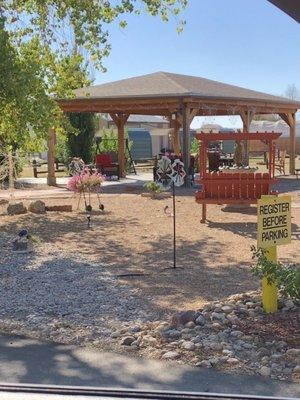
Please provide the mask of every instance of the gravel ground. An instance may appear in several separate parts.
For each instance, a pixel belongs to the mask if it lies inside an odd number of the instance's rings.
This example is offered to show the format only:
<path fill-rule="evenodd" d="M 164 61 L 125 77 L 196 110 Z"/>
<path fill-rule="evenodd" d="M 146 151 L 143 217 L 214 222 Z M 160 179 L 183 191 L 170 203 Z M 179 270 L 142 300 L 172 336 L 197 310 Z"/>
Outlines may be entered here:
<path fill-rule="evenodd" d="M 87 261 L 85 257 L 71 253 L 62 253 L 53 249 L 51 245 L 45 245 L 42 252 L 38 251 L 31 254 L 21 254 L 7 255 L 6 259 L 1 266 L 0 328 L 18 334 L 27 334 L 66 343 L 73 343 L 94 342 L 94 345 L 104 343 L 114 329 L 126 326 L 128 321 L 134 320 L 138 323 L 148 320 L 150 316 L 146 309 L 131 292 L 126 285 L 119 283 L 116 278 L 109 273 L 104 265 Z"/>
<path fill-rule="evenodd" d="M 44 215 L 27 214 L 16 216 L 6 216 L 3 204 L 0 222 L 0 330 L 14 333 L 23 334 L 66 343 L 91 344 L 101 348 L 115 348 L 109 335 L 117 330 L 155 320 L 165 320 L 178 310 L 196 309 L 213 300 L 222 300 L 233 294 L 257 289 L 260 282 L 252 277 L 249 268 L 251 264 L 250 246 L 255 243 L 256 219 L 256 207 L 224 213 L 221 206 L 208 206 L 208 224 L 199 224 L 201 207 L 195 203 L 192 192 L 186 195 L 179 189 L 177 200 L 177 254 L 179 267 L 176 271 L 164 268 L 172 266 L 172 217 L 163 211 L 167 205 L 171 209 L 171 199 L 153 200 L 139 196 L 132 187 L 132 193 L 105 193 L 102 198 L 105 208 L 105 213 L 97 212 L 92 216 L 92 229 L 87 229 L 86 216 L 81 210 L 76 211 L 77 198 L 46 200 L 47 205 L 72 204 L 74 212 L 70 213 L 49 212 Z M 279 258 L 289 262 L 300 263 L 299 243 L 300 231 L 300 211 L 299 192 L 295 188 L 293 214 L 293 244 L 279 248 Z M 40 239 L 32 254 L 13 254 L 11 243 L 17 232 L 25 226 Z M 97 210 L 97 202 L 93 197 L 93 207 Z M 29 200 L 23 203 L 28 206 Z"/>

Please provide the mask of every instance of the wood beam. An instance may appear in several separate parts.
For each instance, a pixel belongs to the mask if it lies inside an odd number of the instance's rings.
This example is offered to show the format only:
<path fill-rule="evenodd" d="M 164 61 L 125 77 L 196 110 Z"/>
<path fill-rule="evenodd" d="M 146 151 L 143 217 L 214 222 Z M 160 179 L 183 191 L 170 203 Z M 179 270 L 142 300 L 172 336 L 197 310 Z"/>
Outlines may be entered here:
<path fill-rule="evenodd" d="M 185 170 L 187 174 L 186 176 L 185 185 L 186 187 L 190 187 L 189 171 L 190 163 L 190 120 L 191 110 L 184 104 L 183 103 L 182 110 L 182 129 L 183 133 L 182 142 L 182 154 L 184 166 Z"/>
<path fill-rule="evenodd" d="M 55 153 L 56 135 L 55 131 L 53 128 L 49 130 L 48 135 L 47 143 L 48 147 L 47 156 L 48 169 L 47 178 L 47 184 L 50 186 L 56 186 L 55 165 Z"/>
<path fill-rule="evenodd" d="M 295 174 L 295 169 L 296 149 L 296 113 L 280 113 L 279 116 L 289 125 L 290 129 L 290 140 L 289 151 L 290 161 L 289 170 L 290 174 Z"/>
<path fill-rule="evenodd" d="M 241 108 L 240 113 L 240 114 L 243 124 L 243 132 L 249 132 L 250 130 L 250 126 L 255 113 L 254 111 L 246 110 L 242 110 Z M 244 141 L 244 158 L 243 162 L 247 165 L 249 165 L 249 143 L 246 139 L 246 141 Z"/>
<path fill-rule="evenodd" d="M 120 177 L 124 177 L 126 176 L 125 169 L 125 125 L 129 117 L 129 114 L 124 114 L 120 113 L 116 114 L 112 113 L 110 115 L 112 119 L 117 127 L 118 133 L 118 157 L 119 173 Z"/>
<path fill-rule="evenodd" d="M 172 114 L 168 114 L 167 117 L 169 121 L 170 127 L 171 129 L 172 127 L 172 141 L 174 153 L 177 155 L 179 155 L 181 151 L 180 138 L 180 130 L 181 124 L 180 122 L 178 113 L 175 113 L 175 118 L 172 118 Z"/>

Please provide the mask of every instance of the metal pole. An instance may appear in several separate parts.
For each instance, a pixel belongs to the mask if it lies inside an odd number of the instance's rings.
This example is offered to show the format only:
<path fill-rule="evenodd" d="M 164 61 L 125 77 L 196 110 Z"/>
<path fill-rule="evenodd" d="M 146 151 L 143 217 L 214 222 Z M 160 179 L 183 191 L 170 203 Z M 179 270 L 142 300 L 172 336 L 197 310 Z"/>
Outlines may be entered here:
<path fill-rule="evenodd" d="M 176 214 L 175 197 L 175 186 L 174 181 L 172 186 L 173 192 L 173 267 L 175 270 L 176 266 Z"/>

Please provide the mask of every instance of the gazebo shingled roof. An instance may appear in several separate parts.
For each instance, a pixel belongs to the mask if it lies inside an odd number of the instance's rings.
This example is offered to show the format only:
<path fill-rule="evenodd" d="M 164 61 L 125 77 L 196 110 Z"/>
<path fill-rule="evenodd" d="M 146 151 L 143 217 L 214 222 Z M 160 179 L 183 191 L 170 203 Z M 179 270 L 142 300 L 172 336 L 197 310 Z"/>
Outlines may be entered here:
<path fill-rule="evenodd" d="M 295 113 L 300 107 L 300 103 L 289 99 L 260 92 L 199 77 L 183 75 L 165 72 L 154 73 L 74 90 L 74 98 L 56 100 L 64 112 L 85 112 L 108 113 L 114 121 L 118 129 L 119 146 L 118 157 L 121 172 L 123 175 L 125 162 L 124 151 L 124 126 L 130 114 L 159 115 L 168 117 L 174 132 L 173 137 L 173 145 L 176 152 L 182 151 L 185 164 L 187 169 L 189 164 L 189 130 L 190 124 L 195 116 L 216 115 L 240 115 L 243 122 L 243 128 L 245 132 L 249 131 L 251 120 L 255 114 L 277 113 L 290 127 L 290 172 L 294 174 L 295 166 Z M 48 182 L 55 182 L 54 165 L 54 141 L 52 132 L 49 137 Z M 180 126 L 183 132 L 182 145 L 180 147 L 179 133 Z"/>
<path fill-rule="evenodd" d="M 276 96 L 235 86 L 199 77 L 183 75 L 165 72 L 157 72 L 151 74 L 130 78 L 108 83 L 78 89 L 74 91 L 74 98 L 70 99 L 61 99 L 59 102 L 63 110 L 68 111 L 80 110 L 83 111 L 94 111 L 98 110 L 104 112 L 109 111 L 112 107 L 118 109 L 117 104 L 121 105 L 120 110 L 139 113 L 149 110 L 149 106 L 147 102 L 151 103 L 150 109 L 156 108 L 157 114 L 166 115 L 166 110 L 170 109 L 172 102 L 187 100 L 205 105 L 203 109 L 199 109 L 199 115 L 204 115 L 212 104 L 215 114 L 228 113 L 228 107 L 232 108 L 238 105 L 248 105 L 253 107 L 257 107 L 257 112 L 271 112 L 277 109 L 285 110 L 286 108 L 295 109 L 300 108 L 300 102 L 295 102 L 284 97 Z M 164 98 L 164 104 L 161 103 Z"/>

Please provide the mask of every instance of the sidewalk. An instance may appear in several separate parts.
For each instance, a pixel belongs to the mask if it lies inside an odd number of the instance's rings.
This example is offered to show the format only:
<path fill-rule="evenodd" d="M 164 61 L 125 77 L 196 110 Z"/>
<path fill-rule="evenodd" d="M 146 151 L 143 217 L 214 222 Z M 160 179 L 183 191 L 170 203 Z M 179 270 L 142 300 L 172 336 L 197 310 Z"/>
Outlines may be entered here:
<path fill-rule="evenodd" d="M 68 177 L 57 178 L 57 187 L 47 187 L 47 179 L 45 178 L 21 178 L 17 181 L 20 186 L 24 185 L 23 189 L 14 189 L 14 199 L 27 199 L 58 198 L 67 198 L 72 196 L 75 194 L 67 190 L 66 186 L 69 179 Z M 103 184 L 103 188 L 121 188 L 126 186 L 141 187 L 147 182 L 151 181 L 154 176 L 150 173 L 141 173 L 137 175 L 131 174 L 124 178 L 117 181 L 105 181 Z M 10 194 L 8 190 L 0 190 L 0 199 L 10 199 Z"/>
<path fill-rule="evenodd" d="M 295 397 L 300 397 L 300 389 L 298 384 L 271 380 L 263 377 L 240 375 L 225 374 L 212 369 L 202 369 L 189 366 L 131 357 L 130 355 L 121 355 L 68 345 L 53 344 L 26 338 L 4 335 L 0 335 L 0 382 L 9 383 L 27 383 L 84 386 L 97 386 L 115 388 L 133 388 L 159 390 L 211 392 L 220 393 L 243 394 Z"/>

